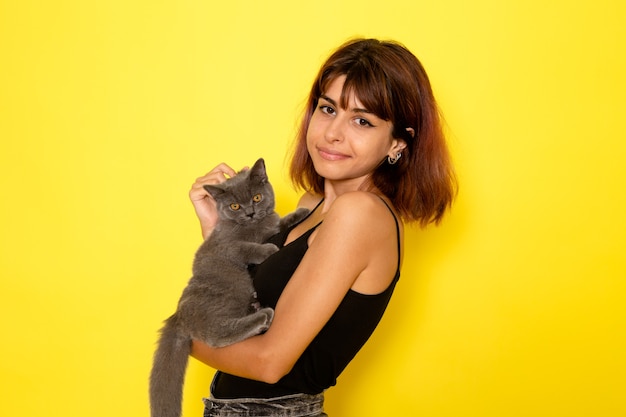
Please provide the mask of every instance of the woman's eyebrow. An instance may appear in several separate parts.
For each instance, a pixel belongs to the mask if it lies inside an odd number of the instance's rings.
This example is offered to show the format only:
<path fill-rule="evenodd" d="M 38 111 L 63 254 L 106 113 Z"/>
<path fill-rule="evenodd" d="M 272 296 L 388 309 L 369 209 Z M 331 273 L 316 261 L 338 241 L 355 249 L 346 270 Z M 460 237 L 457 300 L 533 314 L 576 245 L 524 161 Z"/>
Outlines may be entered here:
<path fill-rule="evenodd" d="M 356 107 L 349 110 L 354 113 L 359 113 L 374 114 L 373 112 L 367 109 L 363 108 L 356 108 Z M 321 96 L 320 94 L 320 99 L 323 99 L 328 102 L 335 107 L 337 107 L 337 105 L 336 101 L 329 97 L 323 94 Z"/>
<path fill-rule="evenodd" d="M 323 99 L 331 104 L 336 107 L 337 107 L 337 103 L 334 100 L 327 96 L 323 94 L 321 96 L 320 94 L 320 99 Z"/>

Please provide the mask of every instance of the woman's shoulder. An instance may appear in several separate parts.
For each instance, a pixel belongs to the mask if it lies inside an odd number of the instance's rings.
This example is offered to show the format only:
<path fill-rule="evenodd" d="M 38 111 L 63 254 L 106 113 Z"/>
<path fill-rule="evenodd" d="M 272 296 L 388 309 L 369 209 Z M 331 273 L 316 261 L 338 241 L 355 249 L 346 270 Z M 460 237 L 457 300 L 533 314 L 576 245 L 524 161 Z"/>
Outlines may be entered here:
<path fill-rule="evenodd" d="M 335 199 L 328 211 L 324 220 L 320 227 L 319 236 L 322 247 L 328 246 L 328 251 L 341 251 L 343 258 L 349 260 L 359 272 L 350 286 L 354 291 L 364 294 L 379 294 L 387 288 L 396 274 L 399 263 L 398 259 L 402 256 L 399 248 L 402 238 L 402 228 L 394 218 L 391 204 L 378 195 L 370 192 L 359 191 L 343 194 Z"/>
<path fill-rule="evenodd" d="M 391 227 L 395 228 L 395 222 L 398 217 L 391 203 L 380 196 L 374 193 L 367 191 L 351 191 L 343 194 L 337 197 L 329 204 L 325 201 L 323 221 L 324 225 L 323 229 L 330 229 L 330 223 L 334 224 L 333 229 L 340 228 L 343 232 L 351 234 L 354 233 L 355 229 L 365 229 L 371 232 L 386 232 Z M 299 200 L 298 207 L 304 207 L 312 210 L 319 205 L 323 198 L 323 196 L 306 192 Z"/>
<path fill-rule="evenodd" d="M 393 224 L 395 215 L 392 210 L 390 203 L 385 201 L 382 197 L 374 193 L 365 191 L 353 191 L 337 197 L 329 209 L 327 215 L 327 219 L 339 219 L 343 222 L 349 222 L 356 226 L 367 226 L 371 229 L 377 226 L 384 228 Z"/>
<path fill-rule="evenodd" d="M 297 205 L 298 209 L 302 207 L 311 210 L 317 206 L 322 199 L 324 197 L 315 193 L 305 192 L 300 198 Z"/>

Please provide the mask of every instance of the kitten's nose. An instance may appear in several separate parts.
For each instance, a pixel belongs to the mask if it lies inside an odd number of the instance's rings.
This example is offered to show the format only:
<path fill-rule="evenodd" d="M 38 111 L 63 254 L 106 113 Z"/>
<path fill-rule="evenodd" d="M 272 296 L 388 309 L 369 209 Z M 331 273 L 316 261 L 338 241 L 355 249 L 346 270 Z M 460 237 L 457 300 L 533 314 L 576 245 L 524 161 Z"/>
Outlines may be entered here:
<path fill-rule="evenodd" d="M 249 217 L 251 218 L 253 217 L 255 213 L 254 208 L 250 207 L 245 210 L 245 214 Z"/>

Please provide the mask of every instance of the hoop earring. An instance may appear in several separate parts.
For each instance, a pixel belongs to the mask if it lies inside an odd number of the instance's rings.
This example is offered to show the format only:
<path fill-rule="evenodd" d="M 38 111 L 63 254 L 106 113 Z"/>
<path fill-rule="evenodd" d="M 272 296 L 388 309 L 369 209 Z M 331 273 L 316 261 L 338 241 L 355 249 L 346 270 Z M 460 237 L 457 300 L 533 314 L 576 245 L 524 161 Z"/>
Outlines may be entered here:
<path fill-rule="evenodd" d="M 394 157 L 388 156 L 387 160 L 390 165 L 395 165 L 401 157 L 402 155 L 402 153 L 396 153 L 398 154 Z"/>

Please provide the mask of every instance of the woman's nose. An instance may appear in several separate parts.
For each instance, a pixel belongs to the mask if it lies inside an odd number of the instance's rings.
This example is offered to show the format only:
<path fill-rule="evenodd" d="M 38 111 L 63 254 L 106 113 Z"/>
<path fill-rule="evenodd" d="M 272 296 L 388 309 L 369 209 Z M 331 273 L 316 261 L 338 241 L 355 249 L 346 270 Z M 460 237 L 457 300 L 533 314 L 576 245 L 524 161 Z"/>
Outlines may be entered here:
<path fill-rule="evenodd" d="M 344 129 L 345 127 L 343 122 L 340 117 L 336 117 L 329 123 L 325 132 L 325 137 L 327 141 L 331 142 L 335 142 L 340 141 L 344 139 Z"/>

